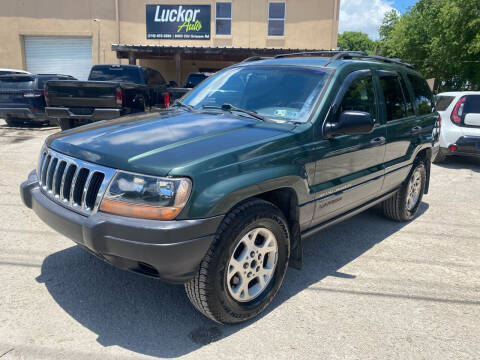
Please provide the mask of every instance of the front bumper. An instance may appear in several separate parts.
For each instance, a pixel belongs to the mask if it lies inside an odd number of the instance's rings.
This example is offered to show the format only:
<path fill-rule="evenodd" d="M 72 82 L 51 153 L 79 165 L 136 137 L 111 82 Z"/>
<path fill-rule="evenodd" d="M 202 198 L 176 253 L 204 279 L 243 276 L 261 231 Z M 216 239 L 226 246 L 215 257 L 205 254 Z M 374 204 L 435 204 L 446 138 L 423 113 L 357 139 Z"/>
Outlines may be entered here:
<path fill-rule="evenodd" d="M 85 115 L 75 114 L 74 109 L 59 107 L 46 107 L 45 111 L 48 117 L 52 118 L 61 119 L 80 119 L 95 122 L 93 121 L 108 120 L 113 119 L 122 116 L 122 110 L 113 108 L 95 108 L 91 114 Z"/>
<path fill-rule="evenodd" d="M 214 235 L 224 216 L 203 219 L 167 221 L 159 221 L 130 218 L 99 212 L 90 216 L 81 215 L 56 203 L 49 199 L 41 192 L 35 172 L 31 172 L 28 180 L 21 184 L 20 189 L 22 199 L 25 205 L 34 210 L 40 219 L 57 231 L 107 262 L 119 268 L 130 270 L 147 275 L 157 277 L 165 281 L 176 283 L 183 283 L 192 278 L 213 240 Z"/>
<path fill-rule="evenodd" d="M 440 150 L 443 155 L 456 155 L 473 156 L 480 157 L 480 136 L 461 136 L 455 143 L 458 149 L 454 152 L 452 152 L 447 148 L 441 148 Z"/>
<path fill-rule="evenodd" d="M 29 108 L 0 108 L 0 118 L 7 118 L 11 117 L 36 122 L 41 122 L 47 120 L 46 114 L 43 112 L 34 112 Z"/>

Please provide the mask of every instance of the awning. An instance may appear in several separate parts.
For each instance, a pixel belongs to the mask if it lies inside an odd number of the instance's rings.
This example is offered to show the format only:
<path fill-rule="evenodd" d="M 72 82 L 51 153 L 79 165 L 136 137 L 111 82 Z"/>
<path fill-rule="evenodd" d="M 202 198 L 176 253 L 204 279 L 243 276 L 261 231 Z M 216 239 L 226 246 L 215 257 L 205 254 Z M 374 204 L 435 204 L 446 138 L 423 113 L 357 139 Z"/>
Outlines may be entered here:
<path fill-rule="evenodd" d="M 157 45 L 140 45 L 118 44 L 112 44 L 112 51 L 117 52 L 117 58 L 130 59 L 130 62 L 134 62 L 137 59 L 159 59 L 163 58 L 170 59 L 175 56 L 179 57 L 183 60 L 196 60 L 200 59 L 204 60 L 221 61 L 240 61 L 246 58 L 256 56 L 271 56 L 286 53 L 292 53 L 304 51 L 309 51 L 305 49 L 263 48 L 245 48 L 223 47 L 197 47 Z"/>

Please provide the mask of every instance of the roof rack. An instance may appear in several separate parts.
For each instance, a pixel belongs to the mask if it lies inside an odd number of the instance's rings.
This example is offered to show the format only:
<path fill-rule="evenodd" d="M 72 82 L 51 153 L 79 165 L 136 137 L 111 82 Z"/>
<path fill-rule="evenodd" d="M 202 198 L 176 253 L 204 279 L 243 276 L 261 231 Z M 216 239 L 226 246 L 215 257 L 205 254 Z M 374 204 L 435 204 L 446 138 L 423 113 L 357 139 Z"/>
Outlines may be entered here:
<path fill-rule="evenodd" d="M 271 59 L 271 57 L 257 56 L 254 56 L 247 58 L 242 61 L 242 63 L 246 62 L 250 62 L 262 60 Z"/>
<path fill-rule="evenodd" d="M 330 57 L 328 58 L 334 57 L 340 55 L 348 54 L 352 54 L 352 56 L 357 55 L 367 55 L 365 52 L 361 51 L 349 51 L 329 50 L 314 50 L 310 51 L 306 51 L 291 53 L 280 54 L 275 56 L 275 58 L 281 58 L 293 56 L 299 56 L 308 55 L 313 56 Z"/>
<path fill-rule="evenodd" d="M 280 54 L 275 56 L 275 58 L 281 58 L 293 56 L 316 56 L 329 57 L 329 61 L 323 66 L 327 66 L 333 62 L 337 60 L 348 59 L 368 59 L 375 60 L 387 63 L 399 64 L 410 68 L 414 70 L 414 65 L 404 62 L 403 60 L 396 58 L 390 58 L 379 56 L 373 55 L 369 55 L 365 52 L 361 51 L 346 51 L 326 50 L 320 51 L 308 51 L 292 53 Z"/>

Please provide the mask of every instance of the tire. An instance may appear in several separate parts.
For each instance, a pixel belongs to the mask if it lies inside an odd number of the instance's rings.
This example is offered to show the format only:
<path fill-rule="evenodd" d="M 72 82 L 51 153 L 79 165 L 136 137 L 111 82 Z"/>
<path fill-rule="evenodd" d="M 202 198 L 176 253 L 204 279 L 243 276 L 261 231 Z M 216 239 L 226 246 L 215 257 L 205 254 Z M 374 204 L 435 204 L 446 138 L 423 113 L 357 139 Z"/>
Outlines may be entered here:
<path fill-rule="evenodd" d="M 193 279 L 185 284 L 185 289 L 188 297 L 195 308 L 207 317 L 219 323 L 226 324 L 240 323 L 254 317 L 264 310 L 271 302 L 277 293 L 283 281 L 288 265 L 290 250 L 290 237 L 287 222 L 280 209 L 271 203 L 258 199 L 253 199 L 242 204 L 233 209 L 225 218 L 219 227 L 214 240 Z M 256 242 L 263 243 L 261 248 L 256 246 Z M 276 240 L 276 249 L 272 245 L 272 240 Z M 259 249 L 252 259 L 251 254 Z M 242 259 L 240 263 L 233 261 Z M 271 276 L 264 275 L 267 271 Z M 261 275 L 264 281 L 263 285 L 261 281 Z M 250 244 L 248 249 L 245 244 Z M 271 251 L 267 256 L 266 251 Z M 262 259 L 262 250 L 264 255 Z"/>
<path fill-rule="evenodd" d="M 75 127 L 74 124 L 74 120 L 72 119 L 58 119 L 59 124 L 62 131 L 65 130 L 71 129 Z"/>
<path fill-rule="evenodd" d="M 7 126 L 13 127 L 20 126 L 21 126 L 25 123 L 23 122 L 25 121 L 14 118 L 9 118 L 5 119 Z"/>
<path fill-rule="evenodd" d="M 444 162 L 446 158 L 446 156 L 439 150 L 434 160 L 433 159 L 433 163 L 438 164 Z"/>
<path fill-rule="evenodd" d="M 414 218 L 417 213 L 423 197 L 426 181 L 426 170 L 423 162 L 415 163 L 408 177 L 398 192 L 393 196 L 382 203 L 383 211 L 385 216 L 390 219 L 400 222 L 408 221 Z M 411 197 L 413 189 L 417 195 L 415 198 Z"/>

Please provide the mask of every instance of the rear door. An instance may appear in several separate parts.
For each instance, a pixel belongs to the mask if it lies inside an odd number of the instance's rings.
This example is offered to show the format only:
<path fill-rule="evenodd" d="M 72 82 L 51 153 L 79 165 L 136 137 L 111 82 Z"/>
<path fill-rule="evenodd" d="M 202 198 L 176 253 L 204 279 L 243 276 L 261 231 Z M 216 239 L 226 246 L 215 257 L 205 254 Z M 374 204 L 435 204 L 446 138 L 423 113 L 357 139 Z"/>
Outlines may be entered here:
<path fill-rule="evenodd" d="M 314 226 L 364 203 L 378 195 L 383 182 L 383 164 L 385 149 L 385 139 L 386 133 L 385 126 L 378 118 L 378 97 L 371 70 L 360 70 L 350 73 L 344 80 L 344 86 L 346 90 L 338 106 L 337 115 L 348 110 L 361 111 L 370 113 L 375 122 L 374 128 L 371 133 L 360 135 L 344 135 L 322 142 L 323 151 L 319 152 L 319 157 L 316 162 L 313 188 L 316 193 L 316 202 L 314 219 L 312 225 Z"/>
<path fill-rule="evenodd" d="M 434 112 L 433 100 L 430 90 L 426 93 L 422 83 L 420 91 L 415 94 L 409 88 L 405 75 L 400 72 L 379 70 L 377 76 L 381 91 L 382 103 L 382 113 L 387 125 L 387 138 L 385 158 L 385 180 L 381 191 L 387 191 L 399 185 L 407 176 L 410 170 L 413 153 L 419 144 L 423 141 L 422 137 L 427 134 L 432 135 L 434 119 L 432 123 L 429 118 Z"/>

